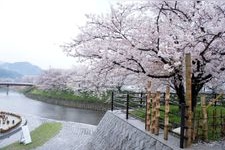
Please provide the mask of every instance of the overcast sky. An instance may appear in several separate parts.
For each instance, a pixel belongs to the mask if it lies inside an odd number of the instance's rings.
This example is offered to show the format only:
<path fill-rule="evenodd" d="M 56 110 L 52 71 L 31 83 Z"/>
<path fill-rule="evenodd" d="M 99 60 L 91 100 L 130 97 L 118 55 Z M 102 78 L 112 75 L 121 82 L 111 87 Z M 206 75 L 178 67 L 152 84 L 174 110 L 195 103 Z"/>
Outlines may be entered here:
<path fill-rule="evenodd" d="M 112 0 L 80 0 L 82 1 L 74 0 L 0 0 L 0 62 L 10 62 L 27 61 L 39 66 L 44 69 L 53 68 L 69 68 L 76 64 L 75 59 L 65 55 L 59 45 L 70 41 L 78 32 L 78 26 L 85 25 L 85 14 L 94 13 L 105 13 L 109 11 L 110 5 L 112 2 Z"/>

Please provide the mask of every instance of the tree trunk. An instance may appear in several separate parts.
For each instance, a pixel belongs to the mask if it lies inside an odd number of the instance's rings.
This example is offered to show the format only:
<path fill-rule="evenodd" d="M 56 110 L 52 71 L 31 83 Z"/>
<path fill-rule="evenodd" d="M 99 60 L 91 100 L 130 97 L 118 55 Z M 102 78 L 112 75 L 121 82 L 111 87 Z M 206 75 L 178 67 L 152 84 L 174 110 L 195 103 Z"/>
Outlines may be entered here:
<path fill-rule="evenodd" d="M 181 77 L 178 76 L 180 75 L 176 76 L 175 75 L 173 82 L 175 89 L 177 95 L 179 100 L 179 104 L 184 103 L 185 103 L 185 92 L 183 82 Z M 197 104 L 198 96 L 198 95 L 204 84 L 197 82 L 193 79 L 192 80 L 192 110 L 193 112 Z"/>
<path fill-rule="evenodd" d="M 178 75 L 175 75 L 173 81 L 174 86 L 177 96 L 178 96 L 179 104 L 184 103 L 185 103 L 185 94 L 184 87 L 183 83 L 182 76 Z"/>
<path fill-rule="evenodd" d="M 194 111 L 196 106 L 197 106 L 198 96 L 198 95 L 204 84 L 197 83 L 193 81 L 192 84 L 192 111 Z"/>

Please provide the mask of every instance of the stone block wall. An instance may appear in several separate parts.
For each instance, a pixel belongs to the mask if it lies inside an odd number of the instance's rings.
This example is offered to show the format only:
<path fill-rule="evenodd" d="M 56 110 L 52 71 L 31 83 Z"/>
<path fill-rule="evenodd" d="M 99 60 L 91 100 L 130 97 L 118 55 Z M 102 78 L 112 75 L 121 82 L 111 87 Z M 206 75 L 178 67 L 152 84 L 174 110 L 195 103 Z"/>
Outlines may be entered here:
<path fill-rule="evenodd" d="M 90 147 L 87 149 L 98 150 L 170 150 L 175 149 L 173 145 L 166 144 L 154 137 L 144 131 L 143 131 L 131 124 L 125 120 L 119 117 L 115 114 L 110 111 L 108 111 L 103 118 L 99 124 L 96 130 L 87 146 Z"/>

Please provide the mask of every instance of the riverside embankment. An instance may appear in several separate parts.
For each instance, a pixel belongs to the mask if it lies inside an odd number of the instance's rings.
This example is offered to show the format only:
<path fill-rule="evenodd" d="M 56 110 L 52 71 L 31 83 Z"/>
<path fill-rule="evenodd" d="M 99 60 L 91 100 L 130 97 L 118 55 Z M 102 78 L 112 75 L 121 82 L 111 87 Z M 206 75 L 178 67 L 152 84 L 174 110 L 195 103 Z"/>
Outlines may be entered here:
<path fill-rule="evenodd" d="M 35 100 L 36 100 L 52 104 L 64 106 L 69 107 L 85 109 L 100 111 L 105 111 L 109 109 L 110 105 L 106 103 L 93 103 L 87 102 L 75 101 L 59 99 L 54 99 L 45 97 L 38 95 L 33 95 L 28 93 L 24 95 L 27 97 Z"/>
<path fill-rule="evenodd" d="M 69 107 L 85 109 L 100 111 L 106 111 L 110 108 L 110 104 L 104 99 L 108 99 L 107 98 L 106 96 L 101 99 L 97 98 L 99 97 L 83 95 L 77 96 L 70 93 L 58 92 L 44 92 L 39 90 L 33 89 L 32 90 L 25 92 L 24 93 L 25 96 L 32 99 L 45 102 L 47 103 L 59 105 Z"/>

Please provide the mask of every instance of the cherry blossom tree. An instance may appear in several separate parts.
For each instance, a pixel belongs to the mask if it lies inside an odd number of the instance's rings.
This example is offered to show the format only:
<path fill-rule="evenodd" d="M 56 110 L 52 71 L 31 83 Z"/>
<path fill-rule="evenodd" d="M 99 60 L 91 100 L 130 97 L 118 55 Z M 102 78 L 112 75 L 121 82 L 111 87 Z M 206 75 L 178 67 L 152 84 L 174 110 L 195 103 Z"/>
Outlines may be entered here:
<path fill-rule="evenodd" d="M 137 87 L 137 83 L 136 83 L 138 78 L 131 73 L 123 69 L 124 70 L 118 70 L 116 73 L 115 69 L 112 73 L 112 71 L 106 72 L 99 72 L 99 70 L 94 68 L 91 66 L 84 66 L 80 67 L 76 67 L 72 70 L 76 70 L 72 76 L 73 80 L 73 83 L 70 84 L 74 84 L 74 91 L 93 91 L 101 93 L 102 92 L 106 92 L 109 90 L 113 90 L 115 89 L 119 91 L 128 85 L 136 85 Z M 138 84 L 143 84 L 141 83 L 140 83 Z"/>
<path fill-rule="evenodd" d="M 214 2 L 208 1 L 179 1 L 141 2 L 126 2 L 111 7 L 111 12 L 107 14 L 98 16 L 96 15 L 87 15 L 88 20 L 85 26 L 80 28 L 80 34 L 69 43 L 63 46 L 65 52 L 70 56 L 77 58 L 93 67 L 93 77 L 97 73 L 100 75 L 105 75 L 112 81 L 117 78 L 112 77 L 112 73 L 116 76 L 119 72 L 126 74 L 133 74 L 137 80 L 142 80 L 146 82 L 148 78 L 165 79 L 169 79 L 175 90 L 179 98 L 180 103 L 185 102 L 185 90 L 184 85 L 185 81 L 183 73 L 184 53 L 191 53 L 192 57 L 192 110 L 197 105 L 197 95 L 204 85 L 214 78 L 221 78 L 220 74 L 225 71 L 225 3 L 221 1 Z"/>
<path fill-rule="evenodd" d="M 31 83 L 35 84 L 36 82 L 37 84 L 38 76 L 34 75 L 36 76 L 32 76 L 28 75 L 30 76 L 23 76 L 20 80 L 20 82 Z"/>
<path fill-rule="evenodd" d="M 71 74 L 70 76 L 71 71 L 67 70 L 57 69 L 51 69 L 44 71 L 39 77 L 37 80 L 37 84 L 40 89 L 45 90 L 49 90 L 64 91 L 71 90 L 70 85 L 71 81 L 72 83 Z"/>
<path fill-rule="evenodd" d="M 222 77 L 218 78 L 214 78 L 210 81 L 207 83 L 206 84 L 204 87 L 204 89 L 206 92 L 210 92 L 214 94 L 219 93 L 224 93 L 225 89 L 225 79 L 224 81 L 225 72 L 224 72 L 219 75 Z"/>

